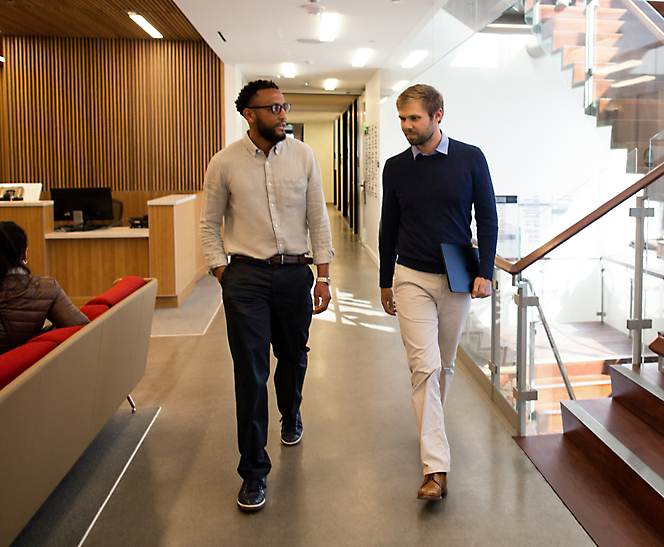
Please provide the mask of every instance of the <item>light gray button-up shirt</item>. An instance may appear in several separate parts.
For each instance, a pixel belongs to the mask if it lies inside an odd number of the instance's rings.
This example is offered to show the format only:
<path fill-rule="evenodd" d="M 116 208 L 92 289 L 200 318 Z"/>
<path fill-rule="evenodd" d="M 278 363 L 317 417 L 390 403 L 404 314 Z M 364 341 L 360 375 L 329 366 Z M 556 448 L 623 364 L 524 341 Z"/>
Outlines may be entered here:
<path fill-rule="evenodd" d="M 200 239 L 209 268 L 227 265 L 227 254 L 239 254 L 262 259 L 278 254 L 298 255 L 309 252 L 308 239 L 309 234 L 315 264 L 330 263 L 334 255 L 329 222 L 323 192 L 319 167 L 313 151 L 309 146 L 293 138 L 287 138 L 277 143 L 270 151 L 268 157 L 257 147 L 246 132 L 242 139 L 231 144 L 214 155 L 209 164 L 205 175 L 200 223 Z M 226 220 L 222 239 L 222 220 Z"/>

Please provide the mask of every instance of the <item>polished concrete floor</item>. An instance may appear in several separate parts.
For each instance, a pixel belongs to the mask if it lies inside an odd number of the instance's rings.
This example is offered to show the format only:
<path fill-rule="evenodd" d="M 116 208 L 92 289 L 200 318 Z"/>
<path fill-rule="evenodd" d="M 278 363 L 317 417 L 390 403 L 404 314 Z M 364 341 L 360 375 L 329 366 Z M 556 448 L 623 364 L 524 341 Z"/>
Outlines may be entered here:
<path fill-rule="evenodd" d="M 303 405 L 304 437 L 299 445 L 285 448 L 279 441 L 279 416 L 272 391 L 268 449 L 274 466 L 268 478 L 266 508 L 255 514 L 240 513 L 235 502 L 241 481 L 236 473 L 237 460 L 232 366 L 226 341 L 224 314 L 219 312 L 204 336 L 152 338 L 146 375 L 132 395 L 142 407 L 162 406 L 161 414 L 85 542 L 85 546 L 352 546 L 590 546 L 594 545 L 520 449 L 470 378 L 458 367 L 445 412 L 453 459 L 447 498 L 440 502 L 423 502 L 415 498 L 422 479 L 416 431 L 410 400 L 409 376 L 395 318 L 385 315 L 380 307 L 377 268 L 351 234 L 344 219 L 330 209 L 337 260 L 332 265 L 333 309 L 313 320 L 310 342 L 311 351 Z"/>

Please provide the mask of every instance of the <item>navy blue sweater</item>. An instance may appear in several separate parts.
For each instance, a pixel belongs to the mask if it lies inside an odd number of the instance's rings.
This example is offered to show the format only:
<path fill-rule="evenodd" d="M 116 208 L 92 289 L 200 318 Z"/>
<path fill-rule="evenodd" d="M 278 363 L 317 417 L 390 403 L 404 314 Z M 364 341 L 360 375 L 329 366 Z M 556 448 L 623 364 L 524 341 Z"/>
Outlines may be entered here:
<path fill-rule="evenodd" d="M 471 245 L 471 222 L 473 206 L 477 225 L 477 236 L 480 256 L 479 277 L 492 279 L 498 227 L 494 193 L 486 159 L 479 148 L 450 138 L 448 154 L 419 155 L 415 159 L 410 148 L 386 161 L 383 174 L 383 198 L 379 242 L 380 264 L 380 288 L 392 287 L 395 262 L 416 270 L 431 273 L 445 273 L 440 243 Z"/>

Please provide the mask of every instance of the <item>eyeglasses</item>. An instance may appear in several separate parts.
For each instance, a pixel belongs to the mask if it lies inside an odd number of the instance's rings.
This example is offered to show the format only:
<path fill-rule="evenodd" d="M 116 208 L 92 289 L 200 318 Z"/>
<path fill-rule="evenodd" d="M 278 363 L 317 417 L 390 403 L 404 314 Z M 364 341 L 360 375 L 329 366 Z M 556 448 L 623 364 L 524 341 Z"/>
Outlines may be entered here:
<path fill-rule="evenodd" d="M 291 109 L 291 104 L 287 103 L 282 104 L 277 104 L 258 106 L 248 106 L 247 108 L 253 109 L 266 108 L 270 109 L 273 115 L 279 114 L 283 109 L 287 113 L 289 113 Z"/>

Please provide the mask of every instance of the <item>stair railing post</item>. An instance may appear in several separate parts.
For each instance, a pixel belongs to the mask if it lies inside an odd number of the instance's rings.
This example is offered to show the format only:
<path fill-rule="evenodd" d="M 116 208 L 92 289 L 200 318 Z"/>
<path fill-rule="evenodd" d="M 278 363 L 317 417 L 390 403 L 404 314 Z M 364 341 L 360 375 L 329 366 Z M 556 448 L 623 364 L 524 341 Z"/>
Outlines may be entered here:
<path fill-rule="evenodd" d="M 632 343 L 633 347 L 632 356 L 632 364 L 636 366 L 640 366 L 642 359 L 642 349 L 643 329 L 652 328 L 652 320 L 643 318 L 643 283 L 644 267 L 645 231 L 644 227 L 645 223 L 645 217 L 654 217 L 654 209 L 644 207 L 644 203 L 647 198 L 646 196 L 640 196 L 636 198 L 637 204 L 636 208 L 630 208 L 630 216 L 634 217 L 636 221 L 633 297 L 633 318 L 627 321 L 627 327 L 632 333 Z"/>
<path fill-rule="evenodd" d="M 535 296 L 528 296 L 528 282 L 522 282 L 520 274 L 513 278 L 518 292 L 513 296 L 518 309 L 517 325 L 516 370 L 517 384 L 513 391 L 513 395 L 516 401 L 518 418 L 517 431 L 517 436 L 525 436 L 527 432 L 528 402 L 537 399 L 537 391 L 531 389 L 532 377 L 532 370 L 529 376 L 528 371 L 528 307 L 537 305 L 539 299 Z"/>
<path fill-rule="evenodd" d="M 500 271 L 498 268 L 494 268 L 494 272 L 492 284 L 491 307 L 491 349 L 489 367 L 491 371 L 491 381 L 494 388 L 491 394 L 492 401 L 496 390 L 500 388 L 500 369 L 501 365 L 500 358 L 501 353 L 500 330 L 500 289 L 498 280 L 498 276 Z"/>
<path fill-rule="evenodd" d="M 585 74 L 586 76 L 584 86 L 584 107 L 587 115 L 594 115 L 594 79 L 595 57 L 594 49 L 595 43 L 595 11 L 598 5 L 598 0 L 588 0 L 586 4 L 586 17 L 585 21 L 586 25 L 585 44 Z"/>

